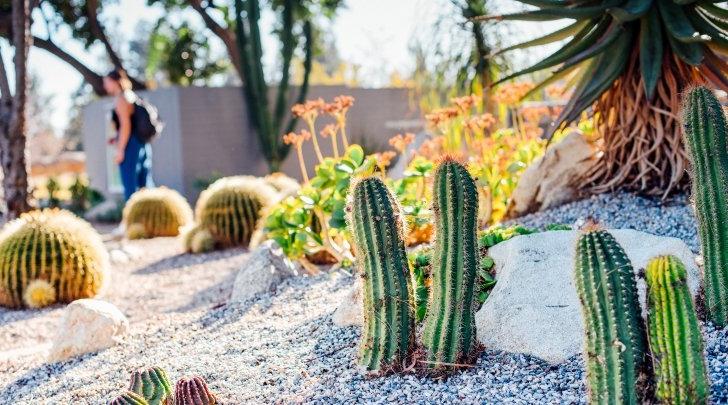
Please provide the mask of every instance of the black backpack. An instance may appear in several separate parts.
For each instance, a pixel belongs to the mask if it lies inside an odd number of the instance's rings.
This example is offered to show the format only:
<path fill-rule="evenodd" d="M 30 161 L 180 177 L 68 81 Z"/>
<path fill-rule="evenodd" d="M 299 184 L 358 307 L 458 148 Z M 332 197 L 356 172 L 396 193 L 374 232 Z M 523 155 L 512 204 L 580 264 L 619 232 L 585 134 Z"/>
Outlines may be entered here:
<path fill-rule="evenodd" d="M 134 109 L 132 117 L 132 126 L 137 137 L 145 143 L 149 143 L 161 134 L 164 127 L 164 123 L 160 118 L 158 114 L 157 108 L 140 97 L 137 97 L 134 103 Z"/>

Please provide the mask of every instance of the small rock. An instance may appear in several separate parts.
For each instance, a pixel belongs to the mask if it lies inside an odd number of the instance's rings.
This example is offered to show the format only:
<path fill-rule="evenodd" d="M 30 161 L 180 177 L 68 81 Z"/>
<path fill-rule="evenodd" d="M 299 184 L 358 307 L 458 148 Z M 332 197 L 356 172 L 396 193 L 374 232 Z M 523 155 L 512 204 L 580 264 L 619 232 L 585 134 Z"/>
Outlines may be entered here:
<path fill-rule="evenodd" d="M 335 311 L 332 316 L 332 321 L 336 326 L 343 327 L 363 324 L 363 305 L 361 292 L 362 290 L 360 282 L 356 282 L 344 296 L 342 300 Z"/>
<path fill-rule="evenodd" d="M 299 274 L 298 265 L 294 263 L 286 257 L 279 245 L 274 240 L 269 240 L 264 242 L 249 254 L 248 260 L 245 262 L 236 277 L 230 299 L 230 302 L 241 302 L 246 301 L 261 293 L 270 292 L 275 291 L 277 285 L 287 278 Z"/>
<path fill-rule="evenodd" d="M 128 330 L 129 324 L 127 319 L 116 306 L 108 302 L 96 299 L 80 299 L 71 303 L 66 307 L 65 312 L 49 354 L 49 361 L 60 361 L 86 353 L 94 352 L 108 348 L 122 342 L 122 339 Z"/>
<path fill-rule="evenodd" d="M 102 202 L 89 209 L 84 215 L 84 218 L 88 221 L 98 221 L 111 220 L 118 216 L 120 212 L 118 202 L 112 199 L 107 200 Z"/>

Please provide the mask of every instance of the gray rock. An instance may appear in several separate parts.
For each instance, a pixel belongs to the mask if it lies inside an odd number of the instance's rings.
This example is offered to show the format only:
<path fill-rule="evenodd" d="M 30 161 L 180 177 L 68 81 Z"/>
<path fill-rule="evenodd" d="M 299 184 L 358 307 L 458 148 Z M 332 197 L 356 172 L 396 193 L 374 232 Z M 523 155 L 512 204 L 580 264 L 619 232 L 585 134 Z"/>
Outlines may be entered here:
<path fill-rule="evenodd" d="M 113 199 L 109 199 L 102 202 L 89 209 L 84 215 L 84 218 L 88 221 L 94 222 L 95 221 L 107 220 L 115 216 L 120 212 L 119 203 Z"/>
<path fill-rule="evenodd" d="M 362 289 L 361 283 L 357 280 L 347 293 L 346 293 L 332 316 L 332 321 L 336 326 L 343 327 L 363 324 L 363 312 Z"/>
<path fill-rule="evenodd" d="M 553 231 L 517 237 L 491 248 L 489 253 L 495 262 L 497 283 L 490 296 L 476 316 L 476 322 L 478 338 L 487 348 L 532 355 L 552 363 L 560 363 L 581 352 L 583 345 L 583 321 L 573 277 L 575 247 L 579 231 Z M 694 256 L 686 244 L 679 239 L 657 236 L 633 230 L 616 230 L 610 231 L 625 250 L 638 274 L 652 257 L 668 254 L 675 255 L 683 261 L 688 271 L 688 283 L 692 293 L 697 294 L 699 282 L 699 272 Z M 646 286 L 643 279 L 638 276 L 638 287 L 644 317 L 645 313 Z"/>
<path fill-rule="evenodd" d="M 297 265 L 287 258 L 278 244 L 274 240 L 269 240 L 264 242 L 250 253 L 248 258 L 238 273 L 236 277 L 230 299 L 230 302 L 241 302 L 249 300 L 262 293 L 275 291 L 276 287 L 285 279 L 300 273 Z"/>

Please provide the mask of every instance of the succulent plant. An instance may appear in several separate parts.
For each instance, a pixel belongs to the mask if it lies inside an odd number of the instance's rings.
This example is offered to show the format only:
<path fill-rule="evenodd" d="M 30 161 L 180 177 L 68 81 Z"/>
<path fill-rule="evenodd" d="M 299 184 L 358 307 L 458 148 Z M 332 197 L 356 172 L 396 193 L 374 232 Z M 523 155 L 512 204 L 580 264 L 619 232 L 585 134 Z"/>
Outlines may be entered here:
<path fill-rule="evenodd" d="M 707 404 L 710 391 L 704 358 L 702 337 L 692 299 L 687 286 L 687 275 L 684 265 L 675 256 L 664 256 L 652 259 L 647 265 L 646 274 L 648 305 L 648 322 L 649 340 L 656 381 L 656 397 L 662 404 Z"/>
<path fill-rule="evenodd" d="M 26 306 L 35 308 L 45 306 L 57 302 L 70 302 L 77 299 L 93 297 L 101 291 L 108 278 L 109 259 L 108 254 L 98 233 L 86 222 L 67 211 L 55 209 L 47 209 L 24 214 L 19 218 L 6 224 L 0 232 L 0 306 L 15 308 Z"/>
<path fill-rule="evenodd" d="M 475 286 L 478 264 L 478 252 L 477 229 L 478 193 L 475 182 L 464 166 L 454 160 L 446 158 L 439 165 L 434 175 L 433 206 L 436 231 L 435 245 L 433 251 L 432 284 L 423 335 L 423 344 L 427 350 L 427 360 L 436 369 L 446 368 L 455 363 L 465 363 L 473 360 L 476 349 L 475 316 L 476 307 Z"/>
<path fill-rule="evenodd" d="M 185 252 L 198 254 L 213 251 L 215 247 L 215 239 L 209 230 L 199 225 L 192 225 L 194 226 L 189 226 L 182 230 L 181 237 L 182 245 Z"/>
<path fill-rule="evenodd" d="M 278 193 L 262 179 L 249 176 L 234 176 L 220 179 L 214 182 L 209 188 L 202 192 L 195 208 L 197 223 L 208 230 L 214 238 L 217 244 L 223 247 L 244 246 L 248 245 L 261 217 L 261 211 L 277 201 Z"/>
<path fill-rule="evenodd" d="M 127 238 L 132 239 L 148 238 L 179 235 L 180 228 L 192 222 L 192 211 L 187 201 L 177 191 L 164 187 L 146 188 L 135 192 L 126 204 L 123 211 L 123 222 L 127 230 Z"/>
<path fill-rule="evenodd" d="M 645 391 L 643 386 L 647 380 L 647 338 L 641 314 L 633 268 L 624 251 L 611 234 L 603 230 L 591 230 L 581 235 L 577 243 L 575 265 L 576 287 L 581 304 L 586 332 L 586 342 L 585 359 L 587 371 L 587 381 L 590 404 L 639 404 Z"/>
<path fill-rule="evenodd" d="M 176 383 L 174 405 L 214 405 L 218 403 L 216 396 L 210 391 L 204 378 L 197 376 L 182 378 Z"/>
<path fill-rule="evenodd" d="M 166 373 L 161 367 L 151 367 L 137 370 L 132 373 L 129 390 L 141 396 L 151 405 L 171 405 L 173 398 L 172 388 Z"/>
<path fill-rule="evenodd" d="M 413 309 L 413 293 L 404 243 L 403 220 L 398 204 L 383 182 L 378 178 L 370 177 L 357 182 L 350 194 L 350 224 L 355 243 L 360 274 L 364 281 L 364 326 L 359 351 L 359 363 L 370 371 L 377 372 L 384 368 L 393 369 L 401 368 L 414 351 L 415 337 L 415 315 Z"/>
<path fill-rule="evenodd" d="M 109 402 L 109 405 L 150 405 L 143 397 L 138 394 L 131 391 L 127 391 L 113 400 Z"/>
<path fill-rule="evenodd" d="M 728 325 L 728 134 L 725 116 L 720 103 L 709 89 L 701 86 L 693 88 L 687 93 L 683 109 L 684 136 L 692 166 L 692 188 L 704 261 L 704 283 L 706 311 L 710 320 L 720 327 Z"/>

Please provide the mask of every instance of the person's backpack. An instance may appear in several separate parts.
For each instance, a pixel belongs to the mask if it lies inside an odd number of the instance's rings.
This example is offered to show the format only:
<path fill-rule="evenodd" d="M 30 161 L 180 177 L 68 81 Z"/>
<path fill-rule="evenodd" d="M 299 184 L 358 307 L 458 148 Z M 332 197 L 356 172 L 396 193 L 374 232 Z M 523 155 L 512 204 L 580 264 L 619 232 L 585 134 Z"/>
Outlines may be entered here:
<path fill-rule="evenodd" d="M 137 137 L 142 141 L 146 143 L 149 143 L 161 134 L 164 127 L 164 123 L 160 118 L 158 114 L 157 108 L 140 97 L 137 97 L 134 103 L 134 111 L 132 117 L 134 130 Z"/>

